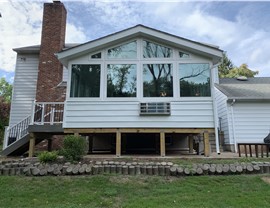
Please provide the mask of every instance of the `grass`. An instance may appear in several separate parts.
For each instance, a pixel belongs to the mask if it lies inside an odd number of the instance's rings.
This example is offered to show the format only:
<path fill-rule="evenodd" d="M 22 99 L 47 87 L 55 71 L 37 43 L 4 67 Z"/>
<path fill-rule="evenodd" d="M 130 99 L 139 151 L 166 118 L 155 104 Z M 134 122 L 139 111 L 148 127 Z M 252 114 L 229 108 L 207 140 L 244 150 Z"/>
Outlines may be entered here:
<path fill-rule="evenodd" d="M 223 176 L 211 176 L 189 177 L 175 178 L 136 176 L 132 177 L 128 176 L 114 175 L 106 176 L 57 177 L 32 177 L 0 176 L 0 185 L 1 189 L 0 196 L 0 207 L 21 207 L 45 207 L 63 208 L 90 207 L 110 207 L 114 208 L 118 207 L 129 208 L 135 207 L 144 208 L 175 207 L 179 208 L 184 207 L 209 207 L 218 208 L 241 207 L 245 208 L 260 207 L 269 207 L 270 201 L 270 185 L 263 181 L 259 175 Z"/>

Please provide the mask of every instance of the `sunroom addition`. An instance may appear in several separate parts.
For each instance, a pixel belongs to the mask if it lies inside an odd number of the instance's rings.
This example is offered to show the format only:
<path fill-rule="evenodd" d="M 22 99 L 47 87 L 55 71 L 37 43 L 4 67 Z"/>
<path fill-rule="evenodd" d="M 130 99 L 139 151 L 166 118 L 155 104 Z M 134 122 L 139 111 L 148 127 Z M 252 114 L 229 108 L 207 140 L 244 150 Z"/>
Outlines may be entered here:
<path fill-rule="evenodd" d="M 149 98 L 153 98 L 159 100 L 167 99 L 172 100 L 177 98 L 192 97 L 211 97 L 210 74 L 211 61 L 209 60 L 200 58 L 194 54 L 169 46 L 165 46 L 155 42 L 143 39 L 137 39 L 131 41 L 89 54 L 88 59 L 81 59 L 72 61 L 70 66 L 71 70 L 70 89 L 69 98 L 98 98 L 102 100 L 107 100 L 120 98 L 127 100 L 132 100 L 136 99 L 143 100 Z"/>

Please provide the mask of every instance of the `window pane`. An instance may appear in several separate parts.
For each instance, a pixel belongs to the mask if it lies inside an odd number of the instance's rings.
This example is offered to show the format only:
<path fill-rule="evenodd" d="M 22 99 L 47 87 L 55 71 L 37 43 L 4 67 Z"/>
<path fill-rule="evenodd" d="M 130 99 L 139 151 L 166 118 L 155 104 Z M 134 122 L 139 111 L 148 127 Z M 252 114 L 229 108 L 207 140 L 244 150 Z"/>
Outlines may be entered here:
<path fill-rule="evenodd" d="M 179 57 L 182 58 L 189 58 L 191 56 L 188 54 L 180 51 L 179 53 Z"/>
<path fill-rule="evenodd" d="M 173 97 L 173 79 L 172 64 L 144 64 L 143 67 L 143 92 L 144 97 Z"/>
<path fill-rule="evenodd" d="M 137 74 L 136 69 L 136 65 L 132 64 L 110 64 L 108 65 L 107 66 L 107 97 L 136 97 L 136 78 Z"/>
<path fill-rule="evenodd" d="M 167 47 L 162 46 L 148 41 L 143 41 L 143 57 L 146 58 L 168 58 L 172 56 L 172 49 Z"/>
<path fill-rule="evenodd" d="M 70 96 L 71 97 L 99 97 L 100 95 L 100 65 L 72 65 L 71 89 Z"/>
<path fill-rule="evenodd" d="M 134 41 L 123 45 L 112 48 L 108 50 L 107 57 L 110 59 L 133 59 L 137 57 L 137 45 L 136 41 Z"/>
<path fill-rule="evenodd" d="M 180 77 L 180 95 L 183 97 L 194 97 L 192 96 L 202 97 L 211 96 L 210 83 L 210 73 L 209 64 L 181 64 L 179 65 Z"/>
<path fill-rule="evenodd" d="M 91 59 L 100 59 L 101 57 L 101 52 L 96 54 L 91 55 Z"/>

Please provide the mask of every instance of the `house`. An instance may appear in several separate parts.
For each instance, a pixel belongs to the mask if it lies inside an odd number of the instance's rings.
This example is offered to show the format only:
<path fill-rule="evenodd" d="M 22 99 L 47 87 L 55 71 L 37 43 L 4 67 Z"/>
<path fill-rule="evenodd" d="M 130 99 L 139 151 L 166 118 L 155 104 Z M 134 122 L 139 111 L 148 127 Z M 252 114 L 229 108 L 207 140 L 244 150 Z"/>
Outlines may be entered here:
<path fill-rule="evenodd" d="M 6 130 L 4 148 L 2 155 L 19 154 L 29 149 L 29 156 L 33 155 L 34 145 L 47 138 L 50 144 L 52 135 L 72 134 L 85 136 L 88 140 L 89 152 L 109 152 L 119 156 L 124 153 L 156 153 L 164 156 L 169 151 L 186 151 L 192 153 L 194 140 L 204 140 L 204 155 L 210 155 L 209 138 L 214 151 L 219 152 L 218 135 L 217 131 L 218 121 L 215 104 L 214 84 L 217 80 L 217 64 L 221 61 L 222 51 L 216 46 L 193 41 L 151 28 L 142 25 L 138 25 L 98 39 L 78 45 L 66 44 L 65 38 L 66 11 L 63 4 L 57 0 L 52 3 L 44 3 L 44 10 L 41 45 L 14 49 L 17 53 L 17 59 L 9 126 Z"/>
<path fill-rule="evenodd" d="M 247 78 L 241 77 L 239 78 L 221 78 L 219 84 L 216 84 L 216 94 L 218 110 L 218 114 L 220 121 L 220 127 L 224 134 L 224 145 L 227 150 L 237 151 L 237 143 L 263 143 L 263 139 L 269 134 L 270 128 L 270 77 L 263 77 Z"/>

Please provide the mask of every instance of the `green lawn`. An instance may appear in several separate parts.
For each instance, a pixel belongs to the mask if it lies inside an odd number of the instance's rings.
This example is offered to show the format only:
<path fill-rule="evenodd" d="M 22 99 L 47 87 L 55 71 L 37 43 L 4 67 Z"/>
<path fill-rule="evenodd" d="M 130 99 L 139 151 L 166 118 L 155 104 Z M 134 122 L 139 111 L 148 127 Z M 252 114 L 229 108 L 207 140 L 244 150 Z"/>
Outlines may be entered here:
<path fill-rule="evenodd" d="M 270 185 L 263 181 L 261 175 L 221 176 L 208 176 L 190 177 L 174 178 L 138 176 L 133 177 L 118 175 L 108 176 L 54 177 L 34 177 L 0 176 L 0 185 L 1 189 L 0 196 L 0 207 L 4 207 L 8 208 L 15 207 L 51 207 L 55 208 L 82 207 L 134 207 L 138 208 L 177 207 L 197 207 L 195 208 L 208 207 L 218 208 L 239 207 L 247 208 L 250 207 L 269 207 L 270 203 Z"/>

